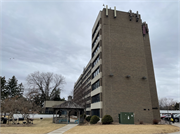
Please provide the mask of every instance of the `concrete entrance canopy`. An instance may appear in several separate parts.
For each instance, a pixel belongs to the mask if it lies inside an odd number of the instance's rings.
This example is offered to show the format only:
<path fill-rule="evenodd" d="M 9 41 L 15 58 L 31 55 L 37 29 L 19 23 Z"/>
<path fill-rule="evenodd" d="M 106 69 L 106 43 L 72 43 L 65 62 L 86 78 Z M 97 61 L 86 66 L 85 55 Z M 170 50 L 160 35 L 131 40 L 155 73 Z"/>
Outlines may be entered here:
<path fill-rule="evenodd" d="M 68 101 L 66 101 L 63 103 L 59 105 L 56 105 L 52 107 L 53 109 L 53 123 L 67 123 L 67 124 L 71 123 L 70 120 L 70 112 L 73 111 L 77 112 L 77 115 L 78 119 L 73 123 L 76 124 L 74 123 L 80 124 L 80 122 L 83 122 L 84 118 L 84 117 L 83 115 L 81 119 L 80 114 L 80 113 L 84 114 L 84 107 L 72 101 L 72 96 L 68 96 Z M 59 114 L 59 117 L 57 117 L 57 114 Z"/>

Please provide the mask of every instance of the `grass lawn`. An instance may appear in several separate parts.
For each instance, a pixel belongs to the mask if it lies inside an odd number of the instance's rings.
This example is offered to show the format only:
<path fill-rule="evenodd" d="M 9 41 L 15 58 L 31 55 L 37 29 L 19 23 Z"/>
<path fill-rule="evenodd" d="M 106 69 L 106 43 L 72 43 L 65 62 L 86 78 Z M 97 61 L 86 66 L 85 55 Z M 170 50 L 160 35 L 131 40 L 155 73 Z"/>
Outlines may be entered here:
<path fill-rule="evenodd" d="M 52 118 L 48 118 L 46 119 L 41 119 L 43 120 L 38 119 L 34 119 L 33 124 L 31 125 L 12 125 L 8 126 L 3 124 L 1 124 L 0 133 L 3 134 L 45 134 L 54 130 L 62 127 L 66 125 L 67 124 L 56 124 L 52 123 Z M 6 126 L 8 127 L 5 127 Z"/>
<path fill-rule="evenodd" d="M 65 132 L 65 134 L 98 134 L 152 134 L 165 133 L 169 133 L 173 132 L 180 131 L 179 127 L 178 127 L 171 125 L 93 125 L 85 126 L 81 125 L 83 126 L 77 126 Z"/>

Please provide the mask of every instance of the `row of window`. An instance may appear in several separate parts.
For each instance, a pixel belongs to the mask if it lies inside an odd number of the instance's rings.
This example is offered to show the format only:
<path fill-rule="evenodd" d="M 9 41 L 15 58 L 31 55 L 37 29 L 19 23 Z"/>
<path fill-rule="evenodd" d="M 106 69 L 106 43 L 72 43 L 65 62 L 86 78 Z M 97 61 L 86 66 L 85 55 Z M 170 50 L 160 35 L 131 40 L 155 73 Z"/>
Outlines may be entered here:
<path fill-rule="evenodd" d="M 88 77 L 91 72 L 91 70 L 90 70 L 83 79 L 82 81 L 83 81 Z"/>
<path fill-rule="evenodd" d="M 92 38 L 93 40 L 93 38 L 96 33 L 99 26 L 99 21 L 93 33 Z"/>
<path fill-rule="evenodd" d="M 98 51 L 98 50 L 100 47 L 99 42 L 97 46 L 95 49 L 92 54 L 92 59 L 94 56 Z"/>
<path fill-rule="evenodd" d="M 89 88 L 91 85 L 91 83 L 87 84 L 89 85 L 86 85 L 85 89 Z"/>
<path fill-rule="evenodd" d="M 99 74 L 100 70 L 99 67 L 93 72 L 92 77 L 92 79 Z"/>
<path fill-rule="evenodd" d="M 97 64 L 100 58 L 99 54 L 95 60 L 94 60 L 92 64 L 92 68 Z"/>
<path fill-rule="evenodd" d="M 75 88 L 79 86 L 79 84 L 83 83 L 81 82 L 80 82 L 82 78 L 76 83 L 77 84 L 73 87 Z M 86 70 L 84 70 L 83 74 L 87 74 L 86 73 L 91 67 L 91 63 Z M 86 75 L 88 76 L 89 74 Z M 89 73 L 91 72 L 87 72 Z M 83 80 L 84 80 L 84 79 L 83 78 Z"/>
<path fill-rule="evenodd" d="M 99 116 L 100 118 L 100 109 L 93 109 L 91 110 L 92 116 L 95 115 Z"/>
<path fill-rule="evenodd" d="M 100 101 L 100 94 L 98 94 L 92 97 L 92 103 L 95 103 Z"/>
<path fill-rule="evenodd" d="M 82 77 L 81 77 L 74 87 L 75 88 L 79 87 L 80 84 L 82 84 Z"/>
<path fill-rule="evenodd" d="M 86 104 L 86 108 L 90 108 L 90 104 Z"/>
<path fill-rule="evenodd" d="M 99 33 L 98 33 L 92 45 L 92 49 L 93 48 L 99 37 Z"/>
<path fill-rule="evenodd" d="M 86 115 L 90 115 L 90 111 L 86 111 Z"/>
<path fill-rule="evenodd" d="M 85 92 L 85 96 L 90 94 L 91 92 L 91 90 L 89 90 Z"/>
<path fill-rule="evenodd" d="M 86 115 L 90 115 L 91 113 L 91 116 L 96 115 L 100 117 L 100 109 L 92 109 L 90 114 L 90 111 L 86 111 Z"/>
<path fill-rule="evenodd" d="M 85 84 L 91 80 L 91 77 L 90 77 L 83 83 Z"/>
<path fill-rule="evenodd" d="M 100 80 L 96 81 L 92 86 L 92 91 L 99 87 L 100 85 Z"/>
<path fill-rule="evenodd" d="M 87 74 L 85 73 L 91 68 L 91 64 L 86 68 L 88 69 L 84 70 L 83 74 Z"/>

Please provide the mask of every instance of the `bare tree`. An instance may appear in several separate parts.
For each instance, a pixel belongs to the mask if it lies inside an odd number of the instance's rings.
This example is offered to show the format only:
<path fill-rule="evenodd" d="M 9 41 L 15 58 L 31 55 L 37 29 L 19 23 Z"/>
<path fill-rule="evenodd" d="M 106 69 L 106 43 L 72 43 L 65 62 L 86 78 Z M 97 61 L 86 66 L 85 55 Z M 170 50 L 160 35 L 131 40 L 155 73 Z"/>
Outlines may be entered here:
<path fill-rule="evenodd" d="M 42 101 L 50 100 L 51 99 L 62 91 L 63 86 L 65 83 L 65 79 L 62 75 L 54 74 L 49 72 L 45 73 L 41 73 L 38 71 L 39 72 L 35 72 L 29 75 L 28 76 L 26 80 L 27 80 L 27 83 L 29 87 L 29 93 L 31 93 L 31 91 L 34 95 L 35 91 L 37 96 L 37 94 L 39 95 L 40 93 Z"/>
<path fill-rule="evenodd" d="M 8 120 L 8 125 L 9 123 L 9 119 L 12 119 L 13 123 L 15 123 L 14 120 L 14 114 L 21 114 L 23 118 L 27 121 L 28 124 L 29 122 L 29 116 L 30 118 L 29 114 L 33 114 L 38 112 L 41 108 L 34 103 L 29 100 L 26 100 L 28 99 L 21 97 L 20 99 L 19 96 L 16 96 L 12 98 L 8 98 L 1 102 L 1 108 L 2 112 L 6 112 L 9 113 Z"/>
<path fill-rule="evenodd" d="M 8 118 L 8 125 L 9 123 L 9 118 L 12 118 L 12 120 L 14 116 L 13 116 L 16 112 L 17 111 L 16 104 L 17 101 L 16 101 L 18 97 L 14 96 L 16 97 L 8 98 L 4 99 L 6 100 L 1 101 L 1 112 L 4 113 L 9 113 Z M 14 123 L 14 120 L 13 121 Z"/>
<path fill-rule="evenodd" d="M 161 98 L 159 101 L 159 106 L 161 110 L 168 110 L 172 109 L 173 110 L 176 103 L 172 98 L 168 98 L 164 97 L 165 98 Z"/>

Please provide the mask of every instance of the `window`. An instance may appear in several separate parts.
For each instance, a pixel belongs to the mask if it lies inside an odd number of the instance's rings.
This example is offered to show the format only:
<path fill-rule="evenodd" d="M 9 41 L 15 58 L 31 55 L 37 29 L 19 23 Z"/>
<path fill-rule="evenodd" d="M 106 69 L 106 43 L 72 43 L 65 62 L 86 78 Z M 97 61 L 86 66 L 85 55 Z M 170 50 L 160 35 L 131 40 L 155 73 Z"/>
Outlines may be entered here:
<path fill-rule="evenodd" d="M 92 45 L 92 49 L 93 48 L 99 37 L 99 33 L 98 33 Z"/>
<path fill-rule="evenodd" d="M 91 72 L 91 70 L 90 70 L 83 79 L 82 81 L 83 81 L 88 77 Z"/>
<path fill-rule="evenodd" d="M 99 80 L 95 82 L 92 86 L 92 91 L 99 87 L 100 85 L 100 81 Z"/>
<path fill-rule="evenodd" d="M 93 78 L 99 74 L 99 67 L 93 72 L 92 77 Z"/>
<path fill-rule="evenodd" d="M 90 77 L 85 81 L 84 85 L 85 84 L 88 82 L 90 82 L 88 81 L 92 78 Z"/>
<path fill-rule="evenodd" d="M 98 94 L 92 97 L 92 103 L 95 103 L 100 101 L 100 94 Z"/>
<path fill-rule="evenodd" d="M 86 115 L 90 115 L 90 111 L 86 111 Z"/>
<path fill-rule="evenodd" d="M 97 52 L 100 46 L 99 43 L 95 49 L 92 54 L 92 59 L 94 56 Z"/>
<path fill-rule="evenodd" d="M 93 109 L 91 110 L 92 116 L 95 115 L 99 116 L 100 118 L 100 109 Z"/>
<path fill-rule="evenodd" d="M 85 73 L 90 69 L 91 65 L 91 64 L 87 67 L 86 71 L 85 69 L 83 74 L 87 74 Z"/>
<path fill-rule="evenodd" d="M 86 104 L 86 108 L 90 108 L 90 104 Z"/>
<path fill-rule="evenodd" d="M 92 64 L 92 68 L 98 63 L 99 59 L 99 54 Z"/>
<path fill-rule="evenodd" d="M 92 38 L 93 40 L 93 38 L 96 33 L 99 26 L 99 21 L 93 33 Z"/>

